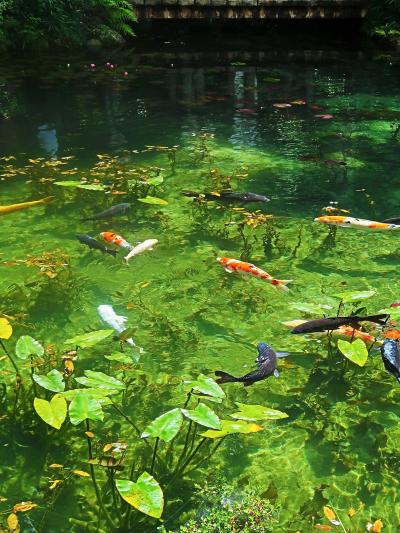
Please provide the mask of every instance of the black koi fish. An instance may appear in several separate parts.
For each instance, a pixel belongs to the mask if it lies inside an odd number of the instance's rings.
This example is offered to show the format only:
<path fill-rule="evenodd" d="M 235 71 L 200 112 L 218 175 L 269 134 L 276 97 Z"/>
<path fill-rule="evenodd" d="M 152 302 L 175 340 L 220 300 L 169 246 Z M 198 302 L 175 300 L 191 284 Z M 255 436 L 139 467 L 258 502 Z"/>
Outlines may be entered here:
<path fill-rule="evenodd" d="M 97 249 L 103 252 L 103 253 L 107 253 L 114 256 L 114 258 L 117 254 L 117 250 L 110 249 L 105 246 L 104 244 L 100 242 L 88 235 L 84 234 L 76 234 L 76 238 L 83 244 L 87 245 L 89 248 L 93 249 Z"/>
<path fill-rule="evenodd" d="M 261 195 L 249 192 L 244 192 L 224 191 L 212 193 L 199 193 L 191 191 L 181 191 L 185 196 L 195 198 L 203 198 L 207 200 L 214 201 L 219 201 L 229 203 L 236 203 L 267 202 L 271 200 L 268 197 Z"/>
<path fill-rule="evenodd" d="M 258 356 L 256 360 L 258 368 L 255 370 L 241 377 L 235 377 L 223 371 L 216 371 L 214 374 L 220 378 L 216 381 L 217 383 L 238 382 L 244 383 L 244 386 L 249 386 L 256 382 L 267 378 L 273 375 L 279 378 L 279 373 L 277 369 L 277 353 L 266 343 L 259 343 L 257 347 L 258 351 Z"/>
<path fill-rule="evenodd" d="M 384 224 L 385 223 L 400 224 L 400 217 L 393 217 L 395 218 L 391 218 L 383 220 Z"/>
<path fill-rule="evenodd" d="M 93 220 L 109 219 L 115 216 L 124 214 L 130 209 L 131 205 L 130 203 L 120 203 L 122 204 L 117 204 L 106 210 L 97 214 L 81 219 L 82 221 Z"/>
<path fill-rule="evenodd" d="M 381 354 L 384 366 L 387 371 L 396 377 L 397 381 L 400 382 L 400 356 L 398 340 L 396 339 L 385 339 L 383 344 L 380 349 L 381 349 Z"/>
<path fill-rule="evenodd" d="M 389 316 L 388 314 L 378 314 L 380 315 L 363 316 L 333 317 L 313 320 L 305 322 L 295 327 L 291 332 L 295 334 L 304 333 L 310 333 L 328 330 L 328 331 L 337 329 L 344 325 L 352 325 L 362 321 L 369 321 L 384 325 Z"/>

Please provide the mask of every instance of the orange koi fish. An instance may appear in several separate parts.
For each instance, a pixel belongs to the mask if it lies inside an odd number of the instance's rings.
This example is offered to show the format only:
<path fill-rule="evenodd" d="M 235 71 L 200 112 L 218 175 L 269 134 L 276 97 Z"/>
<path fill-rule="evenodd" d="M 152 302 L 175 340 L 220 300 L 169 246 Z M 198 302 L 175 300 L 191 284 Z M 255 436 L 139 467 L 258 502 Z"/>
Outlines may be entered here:
<path fill-rule="evenodd" d="M 396 230 L 400 230 L 400 225 L 391 223 L 378 222 L 350 217 L 342 216 L 321 216 L 314 219 L 314 221 L 325 224 L 342 227 L 350 227 L 356 229 L 363 229 L 375 231 Z"/>
<path fill-rule="evenodd" d="M 220 264 L 224 266 L 225 270 L 230 273 L 234 272 L 241 273 L 246 273 L 262 279 L 266 279 L 273 285 L 277 288 L 287 291 L 289 290 L 286 285 L 293 280 L 279 280 L 274 278 L 269 274 L 258 267 L 250 263 L 245 262 L 234 259 L 223 257 L 218 257 L 217 260 Z"/>
<path fill-rule="evenodd" d="M 122 237 L 119 235 L 113 232 L 101 232 L 100 235 L 106 242 L 110 243 L 125 249 L 132 250 L 133 246 L 129 243 Z"/>
<path fill-rule="evenodd" d="M 338 328 L 330 331 L 332 336 L 347 339 L 351 338 L 355 339 L 359 338 L 363 340 L 366 344 L 382 344 L 382 342 L 373 336 L 363 331 L 354 328 L 348 325 L 343 325 Z M 308 321 L 304 320 L 299 319 L 281 323 L 288 327 L 293 328 L 299 326 Z M 317 332 L 313 332 L 312 335 L 319 336 L 328 334 L 329 332 L 328 330 Z"/>
<path fill-rule="evenodd" d="M 5 206 L 0 206 L 0 215 L 5 215 L 16 211 L 25 209 L 36 206 L 41 206 L 49 203 L 55 198 L 52 196 L 50 197 L 45 198 L 35 201 L 26 202 L 15 204 L 13 204 Z"/>

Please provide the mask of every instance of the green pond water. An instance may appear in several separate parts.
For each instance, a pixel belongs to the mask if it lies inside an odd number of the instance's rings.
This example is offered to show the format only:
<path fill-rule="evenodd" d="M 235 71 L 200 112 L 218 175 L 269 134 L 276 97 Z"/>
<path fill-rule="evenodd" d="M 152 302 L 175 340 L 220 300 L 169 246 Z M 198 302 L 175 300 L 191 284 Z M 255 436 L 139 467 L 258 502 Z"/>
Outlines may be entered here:
<path fill-rule="evenodd" d="M 31 335 L 47 346 L 83 333 L 107 327 L 96 312 L 100 304 L 111 304 L 118 315 L 127 315 L 134 339 L 144 353 L 125 344 L 124 351 L 135 359 L 128 367 L 103 358 L 120 348 L 112 336 L 90 349 L 81 350 L 75 364 L 75 377 L 90 369 L 105 372 L 131 383 L 133 394 L 123 408 L 141 430 L 156 416 L 185 402 L 182 381 L 223 370 L 239 376 L 252 370 L 258 341 L 294 354 L 279 361 L 280 379 L 270 378 L 245 389 L 239 382 L 225 385 L 226 407 L 210 404 L 225 419 L 236 407 L 234 402 L 264 405 L 288 413 L 288 419 L 263 423 L 265 430 L 253 435 L 234 435 L 226 439 L 213 458 L 178 485 L 164 516 L 171 530 L 195 513 L 196 504 L 188 503 L 178 512 L 194 485 L 219 472 L 242 487 L 253 485 L 281 507 L 278 532 L 312 531 L 315 523 L 325 523 L 323 505 L 334 507 L 350 532 L 366 532 L 366 523 L 382 519 L 385 532 L 400 531 L 399 477 L 400 471 L 400 392 L 395 379 L 384 370 L 379 352 L 372 350 L 366 366 L 344 365 L 341 354 L 328 359 L 327 339 L 291 335 L 283 321 L 317 317 L 292 307 L 300 303 L 330 305 L 335 315 L 339 301 L 335 295 L 348 291 L 376 291 L 368 300 L 344 307 L 347 312 L 363 306 L 374 313 L 398 300 L 399 233 L 367 233 L 339 227 L 336 235 L 312 220 L 333 202 L 357 217 L 379 220 L 400 215 L 400 145 L 393 133 L 400 122 L 400 65 L 397 58 L 374 52 L 349 51 L 344 49 L 301 50 L 274 58 L 272 54 L 198 55 L 126 54 L 122 59 L 112 56 L 5 62 L 1 63 L 0 206 L 54 195 L 54 203 L 1 216 L 0 267 L 0 316 L 10 317 L 15 333 L 6 343 L 12 353 L 19 335 Z M 85 527 L 69 520 L 95 521 L 95 498 L 90 479 L 76 476 L 55 493 L 48 486 L 61 475 L 48 467 L 53 463 L 88 471 L 84 425 L 56 431 L 45 427 L 32 408 L 32 396 L 22 394 L 14 419 L 13 410 L 15 376 L 9 362 L 2 358 L 0 378 L 2 389 L 0 440 L 0 496 L 8 499 L 0 504 L 4 520 L 14 504 L 29 499 L 40 507 L 19 516 L 23 531 L 86 531 Z M 95 237 L 102 231 L 114 231 L 133 244 L 155 237 L 160 243 L 125 264 L 121 250 L 116 258 L 79 244 L 74 235 L 83 232 Z M 181 190 L 216 191 L 229 187 L 270 196 L 270 203 L 245 205 L 246 216 L 236 205 L 194 202 L 181 194 Z M 280 279 L 293 279 L 287 294 L 260 280 L 226 273 L 216 260 L 219 255 L 250 261 Z M 125 440 L 131 458 L 141 444 L 125 421 L 108 408 L 104 423 L 93 422 L 90 427 L 102 443 Z M 132 202 L 130 213 L 110 220 L 80 222 L 82 218 L 121 202 Z M 54 183 L 84 179 L 105 188 L 93 191 Z M 44 373 L 55 367 L 63 371 L 60 354 L 56 363 L 36 366 L 35 372 Z M 167 205 L 149 205 L 136 200 L 148 196 L 164 199 Z M 139 525 L 136 531 L 156 531 L 156 520 Z M 21 361 L 23 378 L 29 391 L 29 363 Z M 274 216 L 243 225 L 261 213 Z M 284 109 L 272 104 L 304 100 Z M 350 522 L 346 514 L 351 507 L 359 511 Z M 107 69 L 106 61 L 119 63 L 115 69 Z"/>

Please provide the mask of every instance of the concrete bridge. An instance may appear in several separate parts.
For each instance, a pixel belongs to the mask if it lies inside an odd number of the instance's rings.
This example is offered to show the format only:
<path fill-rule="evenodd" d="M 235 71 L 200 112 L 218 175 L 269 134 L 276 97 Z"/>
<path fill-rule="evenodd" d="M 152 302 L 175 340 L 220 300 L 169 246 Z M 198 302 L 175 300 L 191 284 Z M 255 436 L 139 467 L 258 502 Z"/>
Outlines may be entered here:
<path fill-rule="evenodd" d="M 149 19 L 252 19 L 258 20 L 263 19 L 267 20 L 292 19 L 362 19 L 366 13 L 366 0 L 132 0 L 136 8 L 138 20 Z"/>

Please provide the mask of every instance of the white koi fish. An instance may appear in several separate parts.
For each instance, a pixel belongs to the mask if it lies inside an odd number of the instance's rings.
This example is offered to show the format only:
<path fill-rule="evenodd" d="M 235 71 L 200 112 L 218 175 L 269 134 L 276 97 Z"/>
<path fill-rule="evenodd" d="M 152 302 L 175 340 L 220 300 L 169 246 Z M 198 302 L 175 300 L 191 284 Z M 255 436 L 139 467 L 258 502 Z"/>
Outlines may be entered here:
<path fill-rule="evenodd" d="M 156 245 L 159 241 L 156 239 L 147 239 L 133 248 L 132 249 L 124 258 L 127 263 L 129 262 L 129 259 L 141 253 L 146 250 L 152 250 L 154 245 Z"/>
<path fill-rule="evenodd" d="M 383 222 L 379 222 L 356 218 L 343 216 L 322 216 L 314 219 L 314 221 L 324 224 L 342 227 L 348 227 L 356 229 L 360 229 L 376 231 L 395 230 L 400 230 L 400 225 L 392 223 Z"/>
<path fill-rule="evenodd" d="M 125 324 L 127 320 L 126 316 L 117 315 L 111 305 L 99 305 L 97 309 L 100 316 L 103 321 L 118 333 L 120 334 L 126 329 Z M 129 338 L 125 341 L 132 346 L 135 346 L 135 341 L 131 338 Z"/>

